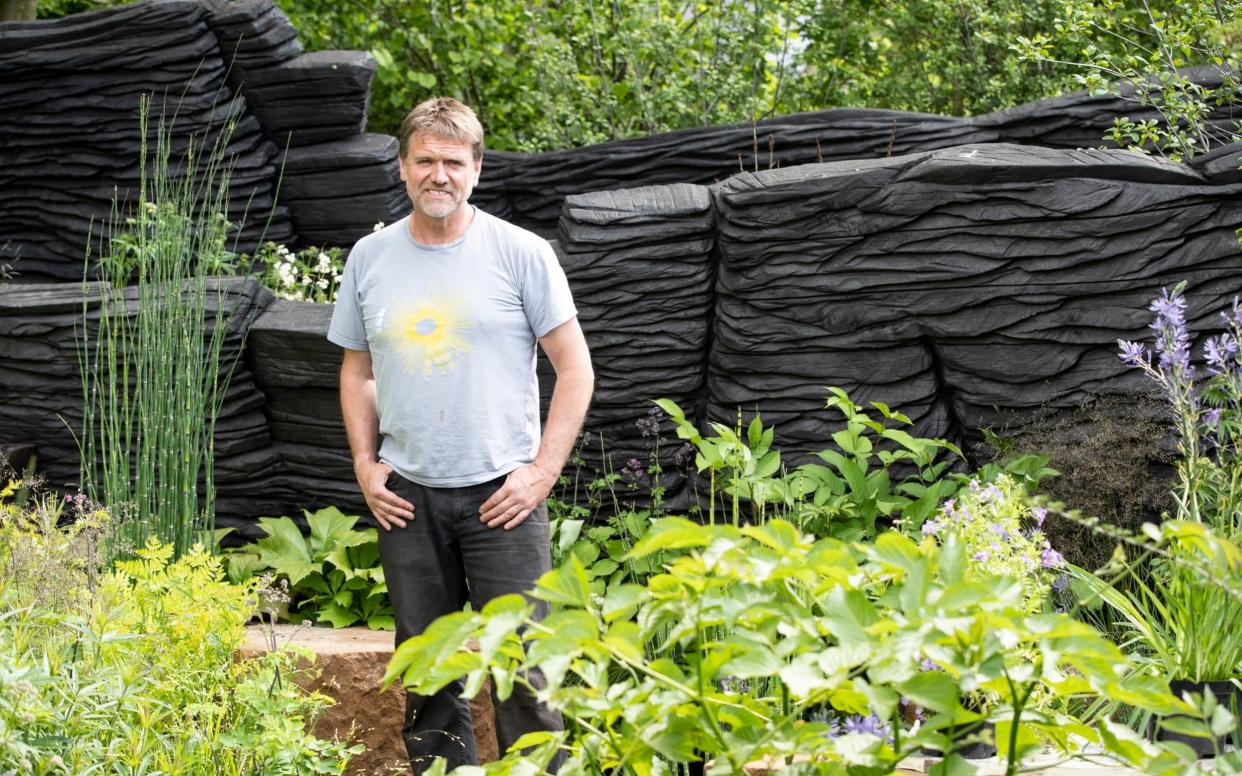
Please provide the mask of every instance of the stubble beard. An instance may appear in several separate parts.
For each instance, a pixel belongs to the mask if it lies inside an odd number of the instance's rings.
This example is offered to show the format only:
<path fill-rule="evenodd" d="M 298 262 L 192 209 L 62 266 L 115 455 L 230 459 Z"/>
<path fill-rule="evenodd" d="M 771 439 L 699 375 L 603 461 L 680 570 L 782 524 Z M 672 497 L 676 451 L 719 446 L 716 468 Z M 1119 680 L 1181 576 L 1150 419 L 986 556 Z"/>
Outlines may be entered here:
<path fill-rule="evenodd" d="M 447 189 L 426 189 L 420 195 L 418 201 L 418 208 L 428 217 L 439 219 L 446 218 L 458 209 L 462 203 L 458 199 L 455 193 Z M 446 198 L 427 196 L 428 192 L 433 190 L 449 192 L 450 196 Z"/>

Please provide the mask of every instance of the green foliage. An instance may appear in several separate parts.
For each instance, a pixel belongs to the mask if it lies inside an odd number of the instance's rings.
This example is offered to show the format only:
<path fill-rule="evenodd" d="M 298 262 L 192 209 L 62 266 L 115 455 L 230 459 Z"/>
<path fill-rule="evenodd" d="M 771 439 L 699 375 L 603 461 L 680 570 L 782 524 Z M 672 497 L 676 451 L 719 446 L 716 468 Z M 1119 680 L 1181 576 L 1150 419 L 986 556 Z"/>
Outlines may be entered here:
<path fill-rule="evenodd" d="M 1156 111 L 1158 119 L 1143 120 L 1119 119 L 1106 137 L 1123 147 L 1146 152 L 1154 151 L 1177 161 L 1207 151 L 1211 146 L 1240 139 L 1235 127 L 1216 127 L 1206 121 L 1215 106 L 1234 103 L 1239 95 L 1237 31 L 1242 20 L 1242 4 L 1235 0 L 1155 0 L 1137 4 L 1112 0 L 1064 0 L 1054 25 L 1032 36 L 1019 38 L 1015 49 L 1025 61 L 1067 65 L 1076 69 L 1075 81 L 1091 92 L 1117 94 L 1135 100 L 1137 106 Z M 1201 64 L 1220 80 L 1219 86 L 1197 85 L 1186 68 Z M 1055 53 L 1068 48 L 1073 54 Z"/>
<path fill-rule="evenodd" d="M 172 127 L 162 116 L 154 130 L 154 148 L 149 147 L 149 100 L 144 97 L 139 105 L 140 183 L 134 214 L 122 217 L 123 200 L 115 200 L 113 221 L 98 251 L 98 287 L 83 283 L 82 326 L 76 333 L 83 405 L 80 450 L 81 481 L 92 499 L 116 510 L 130 510 L 133 518 L 122 525 L 130 545 L 141 546 L 154 535 L 181 554 L 214 527 L 214 428 L 232 372 L 222 357 L 233 309 L 222 285 L 207 276 L 227 262 L 229 168 L 223 157 L 237 117 L 231 116 L 210 147 L 199 138 L 174 160 Z M 91 262 L 84 262 L 85 277 L 89 277 Z M 92 310 L 93 296 L 99 295 L 98 306 Z"/>
<path fill-rule="evenodd" d="M 218 561 L 197 545 L 172 562 L 173 548 L 152 537 L 133 560 L 120 562 L 111 573 L 97 566 L 98 557 L 77 546 L 89 539 L 83 528 L 58 529 L 34 514 L 41 506 L 6 504 L 0 512 L 0 683 L 0 772 L 34 774 L 141 773 L 174 773 L 189 776 L 297 776 L 308 773 L 340 773 L 359 748 L 316 738 L 307 732 L 330 698 L 302 691 L 289 678 L 299 654 L 285 651 L 246 661 L 235 661 L 248 613 L 255 607 L 253 586 L 228 584 Z M 60 593 L 50 597 L 42 580 L 59 573 Z"/>
<path fill-rule="evenodd" d="M 709 3 L 657 0 L 635 3 L 447 0 L 335 4 L 320 0 L 282 0 L 281 4 L 312 49 L 353 48 L 372 51 L 378 64 L 370 112 L 373 130 L 394 133 L 405 113 L 418 101 L 434 94 L 453 94 L 477 108 L 494 148 L 510 150 L 547 150 L 686 127 L 749 121 L 774 115 L 844 106 L 887 108 L 956 114 L 984 112 L 1055 94 L 1067 85 L 1070 68 L 1053 63 L 1023 64 L 1008 48 L 1015 39 L 1052 28 L 1061 5 L 1057 0 L 967 0 L 898 0 L 877 14 L 870 0 L 779 0 Z M 1074 50 L 1069 43 L 1051 49 L 1065 58 Z"/>
<path fill-rule="evenodd" d="M 802 22 L 797 35 L 806 48 L 797 57 L 797 76 L 791 80 L 781 105 L 784 112 L 842 106 L 887 108 L 955 115 L 979 114 L 1051 96 L 1067 89 L 1071 69 L 1054 62 L 1025 63 L 1010 51 L 1011 44 L 1021 36 L 1030 37 L 1053 26 L 1062 8 L 1062 0 L 897 0 L 885 4 L 881 13 L 870 0 L 795 0 L 789 5 Z M 1068 58 L 1074 50 L 1070 42 L 1049 41 L 1050 52 Z"/>
<path fill-rule="evenodd" d="M 642 2 L 479 0 L 364 0 L 346 4 L 323 0 L 279 0 L 309 49 L 354 49 L 372 52 L 377 64 L 370 105 L 371 130 L 395 135 L 403 117 L 419 100 L 444 93 L 463 99 L 479 113 L 494 149 L 525 151 L 563 148 L 681 128 L 751 121 L 775 115 L 837 107 L 887 108 L 956 115 L 978 114 L 1076 89 L 1075 72 L 1088 87 L 1101 85 L 1091 74 L 1128 84 L 1136 73 L 1169 71 L 1167 59 L 1180 66 L 1229 62 L 1237 46 L 1236 2 L 1108 0 L 893 0 L 878 14 L 873 0 L 769 0 L 708 3 L 691 0 L 646 0 Z M 1191 91 L 1176 78 L 1152 96 L 1171 115 L 1194 115 L 1207 100 L 1181 99 Z M 115 0 L 43 0 L 39 15 L 52 16 L 119 2 Z M 1140 142 L 1149 128 L 1123 123 L 1116 129 L 1118 142 Z M 741 164 L 758 166 L 762 150 L 756 147 Z M 1153 34 L 1143 16 L 1149 6 L 1160 29 Z"/>
<path fill-rule="evenodd" d="M 778 55 L 788 47 L 788 10 L 779 3 L 705 3 L 653 0 L 643 3 L 449 0 L 337 3 L 326 0 L 285 0 L 280 3 L 311 49 L 347 48 L 371 51 L 377 62 L 370 116 L 372 130 L 395 134 L 403 117 L 418 101 L 437 94 L 455 95 L 474 107 L 488 132 L 489 144 L 498 149 L 527 150 L 568 147 L 682 127 L 739 121 L 772 111 L 784 69 Z"/>
<path fill-rule="evenodd" d="M 358 517 L 345 515 L 333 506 L 315 512 L 305 511 L 311 534 L 306 537 L 289 517 L 259 518 L 258 525 L 268 536 L 230 553 L 228 557 L 230 574 L 236 581 L 269 570 L 288 583 L 291 599 L 289 616 L 294 622 L 309 619 L 341 628 L 362 622 L 372 629 L 390 630 L 394 629 L 394 617 L 379 556 L 377 529 L 354 530 Z"/>
<path fill-rule="evenodd" d="M 963 543 L 967 557 L 971 559 L 970 574 L 984 576 L 1004 576 L 1021 581 L 1026 610 L 1032 614 L 1043 610 L 1054 574 L 1065 565 L 1060 553 L 1052 549 L 1041 530 L 1048 511 L 1042 507 L 1033 507 L 1024 489 L 1008 475 L 1001 475 L 985 486 L 974 479 L 952 499 L 944 501 L 934 518 L 923 524 L 922 531 L 925 535 L 954 536 Z"/>
<path fill-rule="evenodd" d="M 345 262 L 345 251 L 339 247 L 307 248 L 293 252 L 283 245 L 268 242 L 249 260 L 265 268 L 260 280 L 280 298 L 321 303 L 331 303 L 335 301 Z"/>
<path fill-rule="evenodd" d="M 1135 572 L 1143 568 L 1142 557 L 1125 565 L 1111 581 L 1077 568 L 1072 571 L 1086 593 L 1088 600 L 1098 599 L 1118 615 L 1124 647 L 1146 657 L 1164 677 L 1198 682 L 1242 678 L 1242 552 L 1235 543 L 1217 536 L 1208 526 L 1191 521 L 1168 521 L 1158 527 L 1148 524 L 1145 528 L 1157 548 L 1162 548 L 1161 560 L 1149 574 Z"/>
<path fill-rule="evenodd" d="M 882 419 L 876 420 L 839 388 L 828 388 L 827 407 L 843 414 L 845 426 L 831 437 L 834 446 L 817 454 L 826 464 L 808 463 L 790 472 L 782 471 L 779 452 L 771 448 L 774 432 L 756 415 L 744 433 L 717 423 L 710 424 L 717 436 L 704 437 L 676 403 L 663 399 L 655 402 L 673 418 L 678 436 L 695 446 L 697 470 L 708 472 L 713 499 L 708 522 L 715 522 L 716 491 L 727 497 L 726 510 L 736 526 L 744 517 L 755 522 L 770 516 L 784 516 L 816 536 L 832 536 L 848 540 L 874 536 L 880 519 L 913 533 L 938 511 L 941 502 L 957 493 L 967 480 L 954 474 L 953 467 L 964 463 L 960 449 L 946 440 L 914 437 L 898 426 L 911 424 L 911 419 L 880 402 L 871 403 Z M 1046 468 L 1047 458 L 1025 456 L 983 472 L 990 479 L 1006 471 L 1028 485 L 1056 473 Z M 749 505 L 750 515 L 743 515 L 743 500 Z M 905 474 L 895 482 L 895 471 Z"/>
<path fill-rule="evenodd" d="M 953 730 L 980 718 L 962 705 L 963 693 L 986 692 L 1000 701 L 992 714 L 1002 754 L 1014 774 L 1022 756 L 1045 744 L 1074 755 L 1073 737 L 1100 743 L 1108 751 L 1153 773 L 1190 773 L 1194 766 L 1105 720 L 1094 727 L 1069 715 L 1069 700 L 1096 692 L 1154 711 L 1192 713 L 1191 707 L 1171 697 L 1161 682 L 1137 672 L 1121 652 L 1091 628 L 1063 614 L 1029 614 L 1017 579 L 969 576 L 963 543 L 950 535 L 941 547 L 888 531 L 870 545 L 810 538 L 780 519 L 761 526 L 700 525 L 669 517 L 655 523 L 630 556 L 666 553 L 667 569 L 641 585 L 619 585 L 601 597 L 592 594 L 585 568 L 574 558 L 541 578 L 534 595 L 558 607 L 543 623 L 530 621 L 531 608 L 521 596 L 500 597 L 480 611 L 449 614 L 397 649 L 385 678 L 428 694 L 463 676 L 472 695 L 489 675 L 503 698 L 536 667 L 548 681 L 540 697 L 565 715 L 568 732 L 526 740 L 537 749 L 525 757 L 513 751 L 488 773 L 517 773 L 545 765 L 558 745 L 568 750 L 567 773 L 663 772 L 669 763 L 715 760 L 713 771 L 739 773 L 746 762 L 797 756 L 805 773 L 890 773 L 901 759 L 927 746 L 944 750 L 955 772 L 974 772 L 954 751 Z M 872 710 L 888 731 L 833 734 L 832 720 Z M 900 709 L 906 701 L 922 706 L 927 718 L 916 728 L 906 729 Z M 1027 705 L 1037 691 L 1053 699 L 1041 710 Z"/>

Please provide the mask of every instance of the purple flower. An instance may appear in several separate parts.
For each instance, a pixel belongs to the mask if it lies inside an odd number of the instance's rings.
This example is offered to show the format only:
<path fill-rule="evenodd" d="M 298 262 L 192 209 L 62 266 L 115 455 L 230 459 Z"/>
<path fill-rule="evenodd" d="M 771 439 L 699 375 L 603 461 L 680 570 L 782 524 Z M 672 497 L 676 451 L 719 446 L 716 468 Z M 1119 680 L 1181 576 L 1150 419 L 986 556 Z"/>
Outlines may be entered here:
<path fill-rule="evenodd" d="M 1002 540 L 1008 541 L 1011 537 L 1007 529 L 999 523 L 993 523 L 989 525 L 989 530 L 993 533 L 997 534 Z M 994 542 L 993 544 L 994 548 L 997 548 Z"/>
<path fill-rule="evenodd" d="M 972 556 L 972 560 L 976 561 L 983 562 L 987 561 L 990 557 L 990 553 L 986 551 L 981 550 Z"/>
<path fill-rule="evenodd" d="M 936 535 L 940 529 L 940 524 L 934 520 L 926 520 L 922 526 L 922 534 L 925 536 Z"/>
<path fill-rule="evenodd" d="M 1047 517 L 1047 508 L 1037 506 L 1033 508 L 1032 515 L 1038 528 L 1042 528 L 1043 525 Z"/>
<path fill-rule="evenodd" d="M 1220 316 L 1225 326 L 1230 328 L 1237 327 L 1242 327 L 1242 302 L 1239 298 L 1235 296 L 1231 309 L 1233 314 L 1231 318 L 1228 312 L 1221 312 Z"/>
<path fill-rule="evenodd" d="M 1069 588 L 1071 579 L 1068 574 L 1060 574 L 1055 578 L 1051 584 L 1051 589 L 1055 592 L 1060 593 Z"/>
<path fill-rule="evenodd" d="M 689 441 L 681 445 L 674 454 L 673 458 L 676 465 L 681 466 L 687 463 L 691 458 L 693 448 Z"/>
<path fill-rule="evenodd" d="M 655 437 L 659 435 L 659 428 L 658 411 L 654 407 L 646 416 L 635 421 L 635 425 L 638 429 L 643 437 Z"/>
<path fill-rule="evenodd" d="M 1190 339 L 1185 320 L 1186 301 L 1178 292 L 1171 293 L 1165 288 L 1160 297 L 1153 301 L 1149 309 L 1157 315 L 1150 328 L 1156 335 L 1155 349 L 1159 356 L 1159 366 L 1163 373 L 1180 376 L 1188 381 L 1194 372 L 1190 362 Z"/>
<path fill-rule="evenodd" d="M 1218 337 L 1209 338 L 1204 344 L 1204 355 L 1211 374 L 1223 374 L 1231 370 L 1229 361 L 1238 354 L 1238 342 L 1230 334 L 1223 334 Z"/>
<path fill-rule="evenodd" d="M 852 716 L 845 719 L 840 727 L 841 733 L 858 733 L 872 735 L 885 740 L 891 740 L 891 727 L 873 713 L 865 717 L 859 716 Z"/>
<path fill-rule="evenodd" d="M 642 463 L 636 458 L 632 458 L 628 460 L 626 467 L 623 467 L 619 472 L 622 478 L 635 481 L 642 477 L 645 473 Z"/>
<path fill-rule="evenodd" d="M 1064 559 L 1061 554 L 1050 547 L 1045 547 L 1041 554 L 1040 565 L 1045 568 L 1060 568 L 1064 566 Z"/>
<path fill-rule="evenodd" d="M 1206 427 L 1213 429 L 1219 425 L 1223 412 L 1222 408 L 1211 408 L 1204 411 L 1203 416 L 1203 422 Z"/>
<path fill-rule="evenodd" d="M 1147 350 L 1141 343 L 1118 340 L 1121 351 L 1120 359 L 1127 365 L 1134 367 L 1143 367 L 1149 363 L 1149 355 Z"/>
<path fill-rule="evenodd" d="M 942 667 L 930 659 L 925 657 L 920 664 L 920 671 L 943 671 Z"/>

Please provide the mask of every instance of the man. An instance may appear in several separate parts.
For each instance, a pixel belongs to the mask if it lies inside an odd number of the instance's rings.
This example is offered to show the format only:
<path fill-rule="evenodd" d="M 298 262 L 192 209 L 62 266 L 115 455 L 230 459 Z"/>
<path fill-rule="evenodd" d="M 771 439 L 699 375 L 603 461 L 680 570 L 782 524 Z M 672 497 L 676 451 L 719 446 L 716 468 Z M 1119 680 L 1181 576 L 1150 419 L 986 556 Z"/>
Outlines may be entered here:
<path fill-rule="evenodd" d="M 529 590 L 550 565 L 546 499 L 573 445 L 591 396 L 594 374 L 565 276 L 548 242 L 475 208 L 467 202 L 481 171 L 484 131 L 471 109 L 452 98 L 435 98 L 419 104 L 402 123 L 399 138 L 400 173 L 413 207 L 412 215 L 358 241 L 346 265 L 327 338 L 345 349 L 340 378 L 341 403 L 357 480 L 378 525 L 381 560 L 396 614 L 396 643 L 421 633 L 433 619 L 471 604 L 477 610 L 495 596 Z M 447 758 L 449 768 L 476 761 L 471 719 L 460 681 L 429 697 L 408 694 L 403 734 L 414 771 L 422 772 L 437 755 Z M 560 729 L 561 719 L 516 687 L 510 700 L 497 704 L 496 729 L 501 752 L 527 731 Z M 544 349 L 558 376 L 543 435 L 535 370 L 536 341 Z M 546 615 L 546 604 L 538 605 L 535 616 Z"/>

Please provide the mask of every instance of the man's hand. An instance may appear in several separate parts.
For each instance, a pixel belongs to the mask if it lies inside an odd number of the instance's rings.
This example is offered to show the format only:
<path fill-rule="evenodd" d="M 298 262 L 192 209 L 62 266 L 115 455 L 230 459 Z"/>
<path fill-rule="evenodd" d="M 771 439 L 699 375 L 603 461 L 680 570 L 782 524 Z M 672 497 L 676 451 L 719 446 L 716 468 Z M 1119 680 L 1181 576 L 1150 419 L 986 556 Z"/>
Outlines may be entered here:
<path fill-rule="evenodd" d="M 491 528 L 503 525 L 506 530 L 517 528 L 535 508 L 545 501 L 556 481 L 555 475 L 532 463 L 510 472 L 503 486 L 488 498 L 480 507 L 480 519 Z"/>
<path fill-rule="evenodd" d="M 367 504 L 376 520 L 383 529 L 389 531 L 394 527 L 405 528 L 407 520 L 414 520 L 414 505 L 394 493 L 386 487 L 385 482 L 392 468 L 381 462 L 362 462 L 356 468 L 356 477 L 365 498 Z"/>

